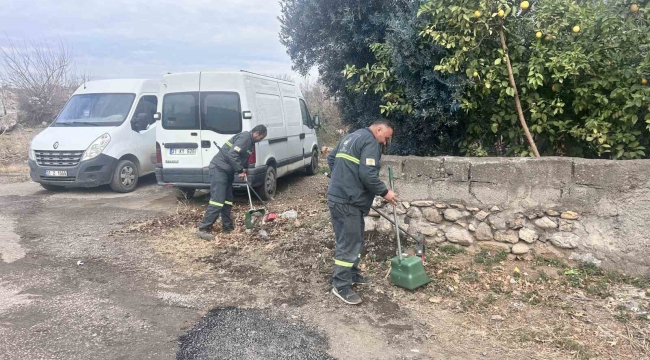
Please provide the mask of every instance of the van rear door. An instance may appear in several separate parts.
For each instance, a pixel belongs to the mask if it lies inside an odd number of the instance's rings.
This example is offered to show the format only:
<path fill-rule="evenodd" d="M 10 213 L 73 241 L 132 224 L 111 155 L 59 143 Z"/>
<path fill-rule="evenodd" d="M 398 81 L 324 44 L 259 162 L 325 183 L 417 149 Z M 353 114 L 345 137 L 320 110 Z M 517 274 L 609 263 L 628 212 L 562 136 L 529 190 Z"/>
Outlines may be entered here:
<path fill-rule="evenodd" d="M 164 76 L 162 88 L 164 92 L 161 111 L 162 119 L 161 123 L 157 130 L 157 139 L 161 147 L 163 167 L 163 180 L 168 183 L 202 183 L 202 155 L 200 149 L 200 132 L 199 89 L 200 73 L 185 73 L 187 74 L 170 75 Z"/>
<path fill-rule="evenodd" d="M 204 181 L 209 182 L 209 175 L 208 166 L 219 150 L 215 143 L 220 147 L 234 135 L 242 132 L 243 127 L 242 120 L 242 101 L 239 90 L 244 89 L 243 76 L 237 74 L 202 72 L 201 77 L 200 99 L 201 129 L 201 146 Z"/>

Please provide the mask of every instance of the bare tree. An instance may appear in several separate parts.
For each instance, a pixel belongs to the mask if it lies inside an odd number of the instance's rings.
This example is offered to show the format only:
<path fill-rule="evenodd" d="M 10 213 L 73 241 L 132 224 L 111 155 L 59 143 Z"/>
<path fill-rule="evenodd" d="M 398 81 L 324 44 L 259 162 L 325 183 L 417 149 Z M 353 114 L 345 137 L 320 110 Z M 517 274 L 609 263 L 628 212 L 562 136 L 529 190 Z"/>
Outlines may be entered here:
<path fill-rule="evenodd" d="M 7 116 L 7 108 L 9 100 L 9 90 L 7 85 L 2 82 L 1 84 L 0 82 L 0 103 L 2 106 L 2 112 L 3 116 Z"/>
<path fill-rule="evenodd" d="M 329 95 L 324 86 L 317 81 L 309 81 L 307 80 L 300 84 L 300 88 L 308 108 L 312 115 L 319 115 L 321 126 L 318 132 L 319 140 L 326 145 L 335 145 L 341 136 L 346 133 L 346 128 L 342 124 L 337 102 Z"/>
<path fill-rule="evenodd" d="M 16 93 L 19 113 L 18 122 L 28 125 L 34 125 L 46 121 L 50 121 L 60 110 L 67 100 L 78 81 L 73 72 L 74 66 L 71 50 L 62 40 L 53 45 L 46 40 L 25 42 L 20 47 L 9 39 L 9 47 L 0 49 L 0 63 L 4 69 L 4 80 Z"/>

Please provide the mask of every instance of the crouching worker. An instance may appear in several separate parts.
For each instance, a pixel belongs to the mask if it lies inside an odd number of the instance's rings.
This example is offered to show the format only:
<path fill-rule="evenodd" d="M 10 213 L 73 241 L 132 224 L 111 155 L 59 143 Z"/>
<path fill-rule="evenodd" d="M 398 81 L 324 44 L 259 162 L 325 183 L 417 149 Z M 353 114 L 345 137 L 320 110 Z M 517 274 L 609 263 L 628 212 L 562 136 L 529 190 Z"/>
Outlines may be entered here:
<path fill-rule="evenodd" d="M 351 287 L 356 284 L 365 284 L 370 281 L 362 276 L 359 267 L 364 238 L 364 217 L 368 214 L 375 196 L 380 196 L 394 205 L 397 201 L 397 195 L 388 189 L 379 177 L 381 150 L 380 144 L 386 145 L 393 133 L 393 127 L 389 120 L 376 120 L 369 128 L 361 129 L 344 137 L 328 156 L 328 163 L 331 173 L 331 179 L 327 194 L 328 205 L 336 238 L 332 294 L 348 304 L 359 304 L 362 300 Z"/>
<path fill-rule="evenodd" d="M 233 197 L 233 185 L 235 173 L 243 180 L 248 172 L 248 160 L 254 148 L 254 144 L 263 140 L 267 134 L 267 128 L 263 125 L 258 125 L 249 132 L 245 131 L 234 136 L 222 146 L 210 163 L 209 168 L 211 182 L 210 187 L 210 200 L 203 219 L 199 225 L 198 236 L 205 240 L 212 240 L 216 237 L 211 233 L 212 227 L 221 214 L 223 231 L 227 233 L 235 229 L 231 216 Z"/>

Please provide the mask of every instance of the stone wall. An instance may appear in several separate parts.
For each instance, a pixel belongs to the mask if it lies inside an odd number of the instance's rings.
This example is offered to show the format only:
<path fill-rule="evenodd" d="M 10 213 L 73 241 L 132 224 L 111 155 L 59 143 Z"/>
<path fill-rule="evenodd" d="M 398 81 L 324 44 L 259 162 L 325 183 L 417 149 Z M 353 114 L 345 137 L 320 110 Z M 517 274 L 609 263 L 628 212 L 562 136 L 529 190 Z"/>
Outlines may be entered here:
<path fill-rule="evenodd" d="M 539 159 L 525 158 L 463 158 L 449 157 L 433 158 L 384 156 L 382 160 L 381 176 L 387 182 L 388 166 L 392 166 L 395 173 L 395 186 L 402 202 L 398 208 L 399 217 L 410 233 L 419 232 L 426 236 L 429 244 L 455 244 L 477 250 L 482 248 L 507 250 L 518 256 L 529 257 L 535 254 L 589 262 L 635 274 L 650 274 L 650 235 L 646 229 L 650 222 L 650 161 L 616 161 L 547 157 Z M 389 222 L 372 213 L 366 220 L 366 231 L 390 232 L 392 228 Z M 384 213 L 392 213 L 390 207 L 384 207 Z M 385 206 L 379 202 L 374 205 Z"/>

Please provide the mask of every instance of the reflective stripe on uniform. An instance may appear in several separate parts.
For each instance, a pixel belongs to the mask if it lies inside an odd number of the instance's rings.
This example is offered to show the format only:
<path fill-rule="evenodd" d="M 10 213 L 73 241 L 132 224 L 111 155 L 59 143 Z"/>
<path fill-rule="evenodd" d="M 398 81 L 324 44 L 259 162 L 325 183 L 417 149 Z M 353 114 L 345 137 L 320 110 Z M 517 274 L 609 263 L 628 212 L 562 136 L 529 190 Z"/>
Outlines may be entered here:
<path fill-rule="evenodd" d="M 224 204 L 214 201 L 210 200 L 209 203 L 211 205 L 217 206 L 219 207 L 223 207 L 224 205 Z"/>
<path fill-rule="evenodd" d="M 335 265 L 344 267 L 351 268 L 354 266 L 354 263 L 347 262 L 335 259 Z"/>
<path fill-rule="evenodd" d="M 225 204 L 228 205 L 232 206 L 233 204 L 233 203 L 229 201 L 225 201 Z"/>
<path fill-rule="evenodd" d="M 227 146 L 232 147 L 233 146 L 231 142 L 227 141 L 226 140 L 225 145 L 229 145 Z"/>
<path fill-rule="evenodd" d="M 345 159 L 359 165 L 360 163 L 359 159 L 358 159 L 347 154 L 340 153 L 336 153 L 336 158 L 340 158 Z"/>
<path fill-rule="evenodd" d="M 249 155 L 253 153 L 249 150 L 247 150 L 247 152 Z"/>

